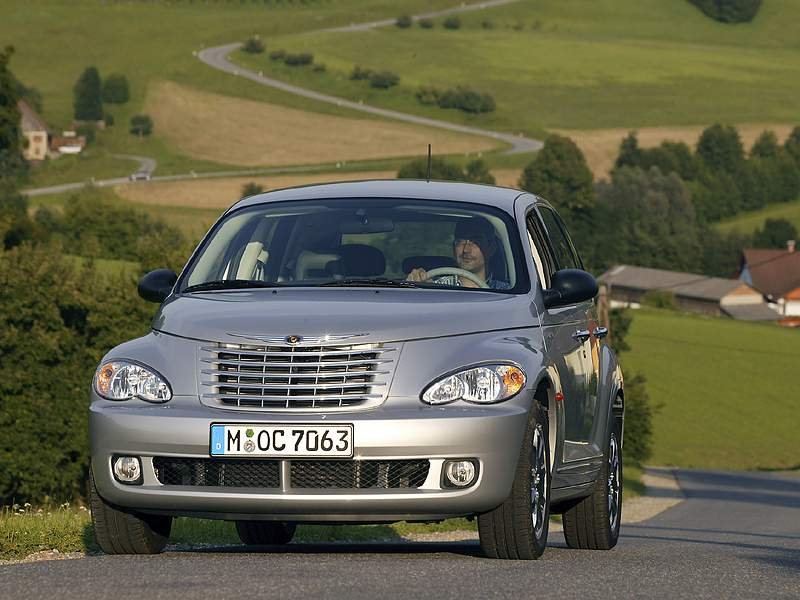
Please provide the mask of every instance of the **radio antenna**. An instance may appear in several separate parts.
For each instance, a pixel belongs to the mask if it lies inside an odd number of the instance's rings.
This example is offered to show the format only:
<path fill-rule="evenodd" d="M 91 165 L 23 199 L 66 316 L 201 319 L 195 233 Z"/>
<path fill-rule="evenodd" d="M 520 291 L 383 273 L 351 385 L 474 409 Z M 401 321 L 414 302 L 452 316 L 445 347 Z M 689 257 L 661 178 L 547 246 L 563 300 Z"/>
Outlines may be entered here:
<path fill-rule="evenodd" d="M 431 166 L 432 160 L 431 149 L 431 145 L 429 142 L 428 146 L 427 167 L 427 182 L 430 182 L 431 176 Z"/>

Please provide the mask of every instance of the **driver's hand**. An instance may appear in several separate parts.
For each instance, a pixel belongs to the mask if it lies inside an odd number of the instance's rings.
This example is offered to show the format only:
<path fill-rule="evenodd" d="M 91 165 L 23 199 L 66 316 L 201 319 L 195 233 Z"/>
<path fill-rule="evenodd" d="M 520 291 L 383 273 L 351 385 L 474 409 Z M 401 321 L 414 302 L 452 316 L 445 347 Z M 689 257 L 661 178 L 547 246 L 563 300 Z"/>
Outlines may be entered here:
<path fill-rule="evenodd" d="M 428 276 L 426 270 L 422 268 L 415 268 L 409 273 L 406 279 L 409 281 L 423 282 L 428 281 Z"/>

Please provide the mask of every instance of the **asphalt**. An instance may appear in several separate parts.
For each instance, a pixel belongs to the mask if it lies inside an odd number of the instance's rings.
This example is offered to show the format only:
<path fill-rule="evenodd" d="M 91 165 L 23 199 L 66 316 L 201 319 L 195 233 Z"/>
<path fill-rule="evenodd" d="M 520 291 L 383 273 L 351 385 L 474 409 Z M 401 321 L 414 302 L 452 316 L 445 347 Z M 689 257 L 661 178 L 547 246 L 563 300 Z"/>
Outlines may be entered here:
<path fill-rule="evenodd" d="M 252 552 L 239 548 L 211 548 L 200 551 L 175 551 L 156 556 L 96 556 L 77 559 L 0 566 L 0 597 L 7 600 L 56 597 L 65 599 L 110 598 L 282 598 L 442 598 L 526 598 L 530 597 L 575 598 L 800 598 L 800 475 L 679 470 L 675 473 L 686 500 L 654 518 L 636 525 L 624 525 L 619 545 L 609 552 L 568 550 L 561 534 L 553 534 L 542 560 L 531 562 L 484 559 L 476 543 L 298 544 Z"/>

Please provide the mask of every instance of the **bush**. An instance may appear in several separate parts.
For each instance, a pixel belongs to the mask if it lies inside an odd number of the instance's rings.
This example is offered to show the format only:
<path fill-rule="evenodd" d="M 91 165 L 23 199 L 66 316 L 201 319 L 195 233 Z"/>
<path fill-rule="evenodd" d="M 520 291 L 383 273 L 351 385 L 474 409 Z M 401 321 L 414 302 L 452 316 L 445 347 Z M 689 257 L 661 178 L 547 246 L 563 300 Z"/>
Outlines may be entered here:
<path fill-rule="evenodd" d="M 153 128 L 153 122 L 150 116 L 145 114 L 140 114 L 132 117 L 130 121 L 130 133 L 131 133 L 140 137 L 151 135 Z"/>
<path fill-rule="evenodd" d="M 90 144 L 94 142 L 96 137 L 96 125 L 92 122 L 88 122 L 80 125 L 75 130 L 77 135 L 85 137 L 87 144 Z"/>
<path fill-rule="evenodd" d="M 372 76 L 373 72 L 369 69 L 363 68 L 358 65 L 355 65 L 350 75 L 350 80 L 368 80 Z"/>
<path fill-rule="evenodd" d="M 495 178 L 490 172 L 485 162 L 481 159 L 477 159 L 467 163 L 465 170 L 465 180 L 472 183 L 478 183 L 494 185 L 496 182 Z"/>
<path fill-rule="evenodd" d="M 437 157 L 432 157 L 431 162 L 431 179 L 445 181 L 465 181 L 466 177 L 461 168 Z M 428 163 L 427 158 L 420 158 L 407 163 L 400 168 L 397 174 L 397 179 L 412 179 L 423 180 L 427 178 L 428 174 Z"/>
<path fill-rule="evenodd" d="M 291 54 L 287 53 L 284 57 L 284 63 L 289 66 L 304 66 L 309 65 L 313 63 L 313 54 L 309 53 L 303 53 Z"/>
<path fill-rule="evenodd" d="M 372 72 L 369 78 L 370 87 L 381 89 L 387 89 L 396 85 L 399 83 L 400 79 L 398 75 L 389 71 L 382 71 L 380 72 Z"/>
<path fill-rule="evenodd" d="M 447 109 L 453 108 L 474 114 L 491 112 L 495 110 L 496 106 L 493 98 L 490 94 L 481 93 L 466 87 L 458 87 L 437 93 L 437 103 L 439 107 Z"/>
<path fill-rule="evenodd" d="M 438 105 L 439 100 L 441 93 L 437 88 L 429 86 L 422 86 L 415 92 L 415 96 L 421 105 Z"/>
<path fill-rule="evenodd" d="M 736 23 L 749 22 L 755 17 L 761 6 L 763 0 L 688 0 L 694 5 L 700 9 L 703 13 L 715 20 L 726 23 Z"/>
<path fill-rule="evenodd" d="M 110 127 L 114 125 L 115 121 L 113 114 L 106 112 L 104 114 L 103 120 L 106 127 Z"/>
<path fill-rule="evenodd" d="M 312 68 L 313 72 L 321 73 L 327 71 L 327 66 L 323 63 L 315 63 Z"/>
<path fill-rule="evenodd" d="M 424 29 L 430 29 L 434 28 L 434 21 L 428 18 L 423 18 L 418 21 L 420 27 Z"/>
<path fill-rule="evenodd" d="M 258 36 L 254 36 L 247 39 L 244 43 L 242 48 L 246 53 L 256 54 L 263 53 L 265 49 L 265 45 Z"/>
<path fill-rule="evenodd" d="M 455 16 L 452 16 L 445 19 L 442 24 L 444 28 L 452 30 L 458 30 L 461 26 L 461 22 L 459 18 Z"/>
<path fill-rule="evenodd" d="M 481 27 L 486 30 L 489 30 L 494 28 L 494 23 L 490 20 L 483 20 L 481 23 Z"/>
<path fill-rule="evenodd" d="M 667 290 L 651 290 L 644 294 L 641 300 L 641 305 L 650 306 L 656 308 L 674 310 L 678 309 L 674 293 Z"/>
<path fill-rule="evenodd" d="M 109 103 L 123 104 L 129 101 L 129 88 L 128 81 L 125 75 L 121 74 L 112 74 L 107 77 L 103 83 L 102 92 L 102 102 Z"/>
<path fill-rule="evenodd" d="M 274 61 L 283 60 L 286 55 L 286 51 L 282 49 L 278 49 L 269 53 L 269 58 Z"/>
<path fill-rule="evenodd" d="M 263 186 L 254 182 L 248 182 L 242 187 L 241 194 L 241 198 L 245 198 L 251 196 L 262 193 L 264 190 Z"/>
<path fill-rule="evenodd" d="M 652 456 L 652 437 L 653 431 L 652 420 L 654 412 L 658 411 L 658 407 L 653 407 L 646 389 L 646 377 L 641 374 L 626 373 L 624 387 L 625 416 L 624 429 L 624 457 L 640 464 L 645 462 Z"/>
<path fill-rule="evenodd" d="M 413 23 L 412 17 L 408 15 L 403 15 L 398 17 L 395 24 L 398 28 L 410 28 Z"/>

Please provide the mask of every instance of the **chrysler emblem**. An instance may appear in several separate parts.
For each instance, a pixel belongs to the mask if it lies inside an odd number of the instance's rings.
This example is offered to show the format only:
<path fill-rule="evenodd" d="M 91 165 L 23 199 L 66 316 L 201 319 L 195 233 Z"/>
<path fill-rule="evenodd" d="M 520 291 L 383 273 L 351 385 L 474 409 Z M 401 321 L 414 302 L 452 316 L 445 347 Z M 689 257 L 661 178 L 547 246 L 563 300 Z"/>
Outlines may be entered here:
<path fill-rule="evenodd" d="M 290 335 L 285 338 L 286 342 L 291 345 L 295 345 L 301 342 L 303 337 L 295 335 Z"/>

